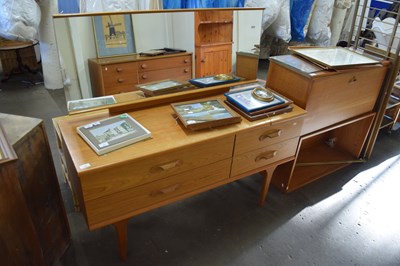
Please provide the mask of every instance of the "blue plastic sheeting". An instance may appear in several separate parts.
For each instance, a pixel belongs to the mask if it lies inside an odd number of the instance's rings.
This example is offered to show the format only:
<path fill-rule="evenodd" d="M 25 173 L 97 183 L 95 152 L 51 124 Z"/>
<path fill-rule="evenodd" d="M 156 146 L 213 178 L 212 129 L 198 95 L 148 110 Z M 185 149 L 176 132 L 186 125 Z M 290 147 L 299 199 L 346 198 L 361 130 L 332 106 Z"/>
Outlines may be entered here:
<path fill-rule="evenodd" d="M 304 41 L 307 34 L 307 30 L 310 16 L 315 0 L 291 0 L 291 9 L 290 13 L 291 25 L 291 31 L 292 41 L 297 41 L 301 42 Z"/>
<path fill-rule="evenodd" d="M 79 5 L 79 0 L 58 0 L 58 13 L 65 14 L 74 13 L 78 13 L 80 12 Z"/>
<path fill-rule="evenodd" d="M 192 8 L 206 8 L 221 7 L 243 7 L 244 5 L 245 0 L 183 0 L 179 1 L 173 0 L 164 0 L 163 3 L 163 8 L 166 9 Z"/>

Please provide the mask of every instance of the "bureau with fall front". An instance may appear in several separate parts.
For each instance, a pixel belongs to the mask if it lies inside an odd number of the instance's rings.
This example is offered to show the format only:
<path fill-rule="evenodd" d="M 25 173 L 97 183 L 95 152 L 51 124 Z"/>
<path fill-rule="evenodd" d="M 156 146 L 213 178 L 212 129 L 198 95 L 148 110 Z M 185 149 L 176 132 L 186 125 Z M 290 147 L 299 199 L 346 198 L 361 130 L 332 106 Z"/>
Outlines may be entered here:
<path fill-rule="evenodd" d="M 155 56 L 141 56 L 137 54 L 133 55 L 104 58 L 96 58 L 88 60 L 91 84 L 93 96 L 100 96 L 117 94 L 136 90 L 135 85 L 166 79 L 171 79 L 181 81 L 186 81 L 192 78 L 192 53 L 179 53 L 174 54 Z"/>

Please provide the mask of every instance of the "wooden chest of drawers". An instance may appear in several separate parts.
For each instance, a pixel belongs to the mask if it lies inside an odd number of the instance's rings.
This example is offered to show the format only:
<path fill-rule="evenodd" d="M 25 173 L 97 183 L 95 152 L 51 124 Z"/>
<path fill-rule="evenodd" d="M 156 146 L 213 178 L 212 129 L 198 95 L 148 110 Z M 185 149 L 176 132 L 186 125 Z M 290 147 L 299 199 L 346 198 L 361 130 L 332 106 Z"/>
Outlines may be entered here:
<path fill-rule="evenodd" d="M 134 85 L 152 82 L 164 79 L 172 79 L 182 81 L 186 81 L 192 78 L 192 53 L 180 53 L 176 54 L 150 57 L 142 57 L 138 55 L 123 56 L 97 59 L 89 59 L 88 63 L 91 81 L 93 96 L 100 96 L 116 94 L 136 90 Z"/>

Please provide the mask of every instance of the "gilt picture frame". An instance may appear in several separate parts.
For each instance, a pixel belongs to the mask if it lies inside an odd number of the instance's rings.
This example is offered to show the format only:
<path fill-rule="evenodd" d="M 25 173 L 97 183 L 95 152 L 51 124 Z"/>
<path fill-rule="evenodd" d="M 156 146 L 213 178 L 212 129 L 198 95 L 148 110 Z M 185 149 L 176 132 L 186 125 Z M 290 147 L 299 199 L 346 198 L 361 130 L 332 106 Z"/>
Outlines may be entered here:
<path fill-rule="evenodd" d="M 96 47 L 97 55 L 98 58 L 132 54 L 136 53 L 133 28 L 131 15 L 111 15 L 95 16 L 92 18 L 93 24 Z"/>

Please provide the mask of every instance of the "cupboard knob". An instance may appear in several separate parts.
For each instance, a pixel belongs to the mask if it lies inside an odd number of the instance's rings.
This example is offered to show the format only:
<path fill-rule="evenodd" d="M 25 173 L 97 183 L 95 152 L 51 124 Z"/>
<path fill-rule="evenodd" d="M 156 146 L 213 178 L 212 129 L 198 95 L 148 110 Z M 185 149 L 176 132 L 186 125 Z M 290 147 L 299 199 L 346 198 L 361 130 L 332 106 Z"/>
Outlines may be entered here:
<path fill-rule="evenodd" d="M 141 67 L 142 69 L 146 69 L 147 67 L 147 65 L 146 64 L 142 64 Z"/>
<path fill-rule="evenodd" d="M 201 59 L 201 62 L 204 63 L 205 63 L 205 58 Z"/>
<path fill-rule="evenodd" d="M 118 83 L 120 83 L 124 82 L 124 79 L 123 78 L 119 78 L 117 79 Z"/>
<path fill-rule="evenodd" d="M 186 59 L 185 58 L 184 63 L 189 63 L 189 61 L 190 60 Z"/>
<path fill-rule="evenodd" d="M 147 79 L 147 75 L 142 75 L 142 77 L 141 75 L 142 79 Z"/>
<path fill-rule="evenodd" d="M 352 83 L 356 82 L 357 80 L 358 79 L 354 76 L 347 82 L 351 84 Z"/>
<path fill-rule="evenodd" d="M 189 73 L 189 69 L 185 68 L 184 71 L 184 73 Z"/>
<path fill-rule="evenodd" d="M 118 72 L 122 72 L 123 70 L 123 68 L 119 67 L 117 67 L 116 70 Z"/>
<path fill-rule="evenodd" d="M 174 161 L 168 162 L 162 165 L 158 165 L 151 168 L 150 171 L 152 173 L 160 172 L 169 170 L 170 169 L 177 167 L 183 164 L 181 160 L 176 160 Z"/>

